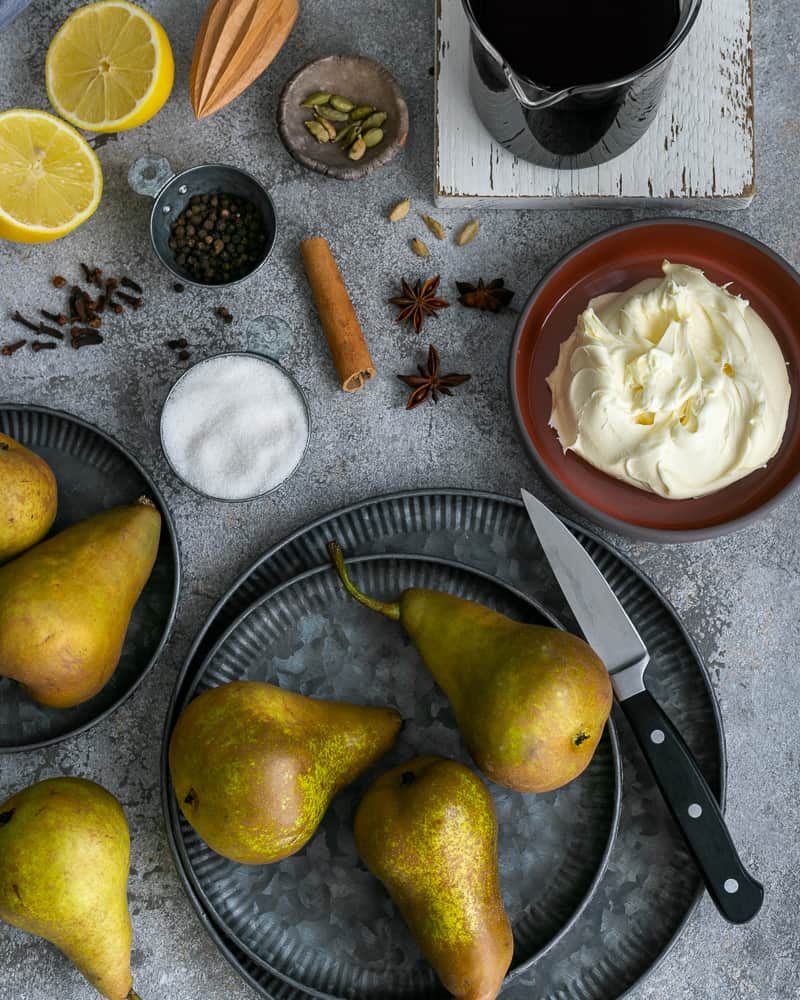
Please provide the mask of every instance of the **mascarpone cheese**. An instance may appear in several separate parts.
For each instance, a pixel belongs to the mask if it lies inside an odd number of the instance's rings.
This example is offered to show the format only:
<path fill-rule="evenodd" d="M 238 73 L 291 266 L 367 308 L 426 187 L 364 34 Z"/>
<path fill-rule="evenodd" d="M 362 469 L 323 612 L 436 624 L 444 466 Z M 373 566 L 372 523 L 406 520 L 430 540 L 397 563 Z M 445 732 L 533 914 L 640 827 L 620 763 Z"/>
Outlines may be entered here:
<path fill-rule="evenodd" d="M 785 359 L 771 330 L 745 300 L 710 282 L 698 268 L 663 262 L 664 279 L 650 278 L 623 292 L 595 297 L 578 319 L 575 331 L 561 346 L 557 365 L 547 380 L 554 398 L 550 421 L 565 451 L 571 450 L 598 469 L 635 486 L 675 500 L 710 494 L 765 466 L 780 448 L 787 421 L 790 391 Z"/>

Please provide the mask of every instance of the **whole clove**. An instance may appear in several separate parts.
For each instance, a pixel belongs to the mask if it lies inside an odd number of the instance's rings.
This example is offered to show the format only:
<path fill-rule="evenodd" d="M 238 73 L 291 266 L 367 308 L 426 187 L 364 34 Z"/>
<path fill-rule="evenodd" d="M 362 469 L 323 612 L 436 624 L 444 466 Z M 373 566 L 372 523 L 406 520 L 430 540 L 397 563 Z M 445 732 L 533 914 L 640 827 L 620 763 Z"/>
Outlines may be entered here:
<path fill-rule="evenodd" d="M 61 275 L 57 275 L 52 278 L 52 282 L 53 286 L 57 288 L 61 288 L 65 286 L 67 282 L 65 278 Z"/>
<path fill-rule="evenodd" d="M 56 328 L 40 322 L 39 327 L 39 332 L 58 340 L 64 340 L 64 335 L 62 331 Z"/>
<path fill-rule="evenodd" d="M 46 342 L 38 341 L 34 341 L 31 345 L 32 351 L 36 353 L 42 350 L 53 350 L 58 346 L 51 341 Z"/>
<path fill-rule="evenodd" d="M 135 297 L 123 292 L 117 291 L 116 296 L 136 311 L 142 306 L 142 299 Z"/>
<path fill-rule="evenodd" d="M 106 298 L 105 294 L 101 294 L 97 299 L 95 310 L 96 314 L 101 314 L 104 312 L 106 304 Z"/>
<path fill-rule="evenodd" d="M 40 309 L 40 314 L 46 319 L 61 326 L 67 325 L 68 319 L 63 313 L 55 314 L 44 309 Z"/>
<path fill-rule="evenodd" d="M 117 316 L 123 312 L 123 306 L 119 303 L 113 302 L 110 303 L 110 307 Z"/>
<path fill-rule="evenodd" d="M 133 279 L 126 277 L 122 277 L 120 280 L 120 284 L 141 296 L 143 293 L 143 289 L 141 285 Z"/>
<path fill-rule="evenodd" d="M 79 349 L 86 346 L 93 346 L 103 343 L 103 337 L 94 330 L 90 329 L 79 330 L 77 334 L 73 333 L 72 337 L 71 344 L 74 349 Z"/>
<path fill-rule="evenodd" d="M 220 306 L 215 309 L 215 313 L 218 317 L 222 319 L 224 323 L 229 324 L 233 322 L 233 316 L 225 306 Z"/>
<path fill-rule="evenodd" d="M 188 341 L 184 338 L 177 339 L 172 339 L 167 341 L 166 343 L 169 348 L 173 350 L 182 349 L 188 347 Z"/>
<path fill-rule="evenodd" d="M 11 314 L 11 319 L 17 323 L 36 333 L 40 332 L 39 324 L 34 323 L 22 316 L 18 310 Z"/>
<path fill-rule="evenodd" d="M 23 339 L 4 345 L 0 350 L 0 355 L 8 357 L 12 355 L 26 345 L 27 340 Z"/>

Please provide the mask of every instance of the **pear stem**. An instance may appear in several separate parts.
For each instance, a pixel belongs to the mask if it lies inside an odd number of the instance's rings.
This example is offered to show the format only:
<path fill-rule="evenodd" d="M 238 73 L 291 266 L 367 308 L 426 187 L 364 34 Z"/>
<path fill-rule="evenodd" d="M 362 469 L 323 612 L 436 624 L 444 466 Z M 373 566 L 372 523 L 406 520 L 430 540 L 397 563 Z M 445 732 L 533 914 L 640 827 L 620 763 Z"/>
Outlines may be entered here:
<path fill-rule="evenodd" d="M 353 598 L 366 607 L 381 614 L 395 621 L 400 621 L 400 606 L 398 602 L 389 603 L 370 597 L 357 588 L 351 580 L 345 564 L 343 552 L 338 542 L 332 540 L 327 543 L 327 551 L 340 579 L 346 590 Z"/>

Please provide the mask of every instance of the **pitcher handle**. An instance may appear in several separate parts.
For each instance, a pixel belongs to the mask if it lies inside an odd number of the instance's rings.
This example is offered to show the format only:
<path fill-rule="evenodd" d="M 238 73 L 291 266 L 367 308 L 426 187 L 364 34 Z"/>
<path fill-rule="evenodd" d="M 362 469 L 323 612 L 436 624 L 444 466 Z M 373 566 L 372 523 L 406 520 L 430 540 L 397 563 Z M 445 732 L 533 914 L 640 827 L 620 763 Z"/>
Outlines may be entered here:
<path fill-rule="evenodd" d="M 138 194 L 155 198 L 164 186 L 176 175 L 167 159 L 163 156 L 145 155 L 136 160 L 129 169 L 128 176 L 128 182 L 133 191 Z"/>
<path fill-rule="evenodd" d="M 545 97 L 537 100 L 531 99 L 524 91 L 515 73 L 507 63 L 503 61 L 503 69 L 507 82 L 518 102 L 525 108 L 529 110 L 542 110 L 553 106 L 559 103 L 569 96 L 571 92 L 569 88 L 553 93 L 547 93 Z"/>

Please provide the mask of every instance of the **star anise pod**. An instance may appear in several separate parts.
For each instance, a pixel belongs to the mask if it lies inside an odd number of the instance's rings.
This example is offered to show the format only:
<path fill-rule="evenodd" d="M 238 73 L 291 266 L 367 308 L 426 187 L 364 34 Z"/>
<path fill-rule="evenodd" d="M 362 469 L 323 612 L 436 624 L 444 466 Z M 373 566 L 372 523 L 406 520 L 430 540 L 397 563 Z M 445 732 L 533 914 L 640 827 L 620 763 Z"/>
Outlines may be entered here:
<path fill-rule="evenodd" d="M 412 389 L 406 408 L 410 410 L 421 404 L 429 395 L 436 404 L 440 394 L 452 396 L 452 388 L 462 384 L 471 379 L 472 375 L 454 373 L 443 375 L 439 375 L 440 359 L 438 352 L 434 346 L 430 344 L 428 356 L 427 366 L 418 366 L 419 375 L 398 375 L 399 379 Z"/>
<path fill-rule="evenodd" d="M 440 310 L 449 306 L 448 302 L 436 296 L 441 276 L 437 275 L 422 283 L 419 279 L 413 289 L 405 279 L 401 279 L 402 287 L 402 295 L 389 299 L 390 303 L 401 308 L 397 318 L 398 322 L 410 321 L 414 328 L 415 332 L 419 333 L 427 316 L 434 316 Z"/>
<path fill-rule="evenodd" d="M 456 282 L 459 293 L 459 302 L 466 307 L 487 311 L 498 312 L 504 307 L 509 305 L 513 297 L 514 292 L 504 287 L 504 280 L 500 278 L 495 279 L 485 284 L 482 278 L 478 280 L 477 286 L 466 282 Z"/>

